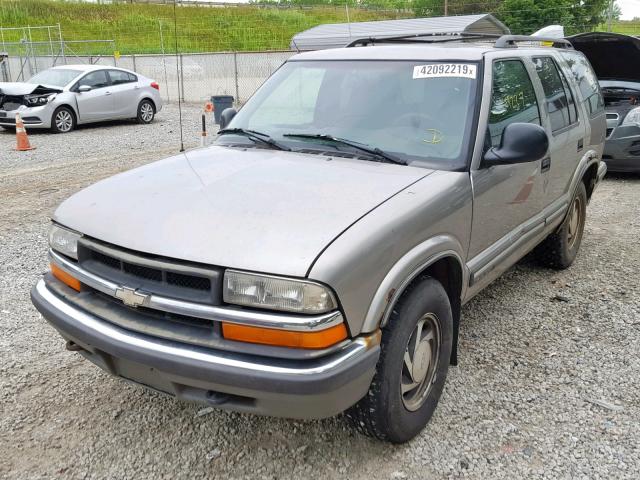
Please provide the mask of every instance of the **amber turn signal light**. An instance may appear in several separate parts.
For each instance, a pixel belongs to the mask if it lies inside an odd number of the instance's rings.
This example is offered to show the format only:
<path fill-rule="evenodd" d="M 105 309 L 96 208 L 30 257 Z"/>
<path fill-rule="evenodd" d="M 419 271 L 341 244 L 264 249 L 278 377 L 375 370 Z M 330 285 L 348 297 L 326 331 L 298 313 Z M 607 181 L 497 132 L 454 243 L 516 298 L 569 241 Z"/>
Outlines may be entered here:
<path fill-rule="evenodd" d="M 53 276 L 71 288 L 77 291 L 80 291 L 81 287 L 80 281 L 61 269 L 56 265 L 52 263 L 50 266 Z"/>
<path fill-rule="evenodd" d="M 303 332 L 273 329 L 226 323 L 222 323 L 222 333 L 224 338 L 230 340 L 268 345 L 297 348 L 310 349 L 320 349 L 328 347 L 337 343 L 347 338 L 347 331 L 345 325 L 342 323 L 321 331 L 309 332 Z"/>

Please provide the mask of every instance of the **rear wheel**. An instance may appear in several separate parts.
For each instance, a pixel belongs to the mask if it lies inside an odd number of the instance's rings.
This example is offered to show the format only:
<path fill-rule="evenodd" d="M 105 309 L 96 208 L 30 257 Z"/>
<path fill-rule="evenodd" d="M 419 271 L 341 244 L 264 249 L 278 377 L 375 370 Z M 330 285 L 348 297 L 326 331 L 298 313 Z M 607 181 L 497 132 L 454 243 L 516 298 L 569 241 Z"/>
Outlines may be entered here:
<path fill-rule="evenodd" d="M 75 129 L 76 125 L 76 121 L 75 116 L 72 110 L 68 107 L 63 106 L 56 109 L 52 117 L 51 127 L 52 133 L 66 133 L 70 132 Z"/>
<path fill-rule="evenodd" d="M 583 235 L 586 218 L 587 192 L 584 183 L 580 182 L 576 190 L 565 219 L 558 229 L 544 240 L 536 249 L 535 254 L 538 260 L 545 265 L 557 269 L 564 269 L 569 267 L 574 261 L 578 253 Z"/>
<path fill-rule="evenodd" d="M 369 391 L 365 397 L 346 412 L 346 417 L 356 429 L 365 434 L 395 443 L 406 442 L 418 434 L 428 422 L 434 412 L 444 385 L 451 355 L 453 328 L 452 312 L 447 293 L 438 281 L 430 277 L 425 277 L 412 286 L 403 296 L 395 307 L 387 325 L 383 330 L 380 359 Z"/>
<path fill-rule="evenodd" d="M 152 122 L 155 116 L 155 108 L 154 103 L 147 99 L 144 99 L 139 103 L 137 113 L 137 122 L 144 124 L 148 124 Z"/>

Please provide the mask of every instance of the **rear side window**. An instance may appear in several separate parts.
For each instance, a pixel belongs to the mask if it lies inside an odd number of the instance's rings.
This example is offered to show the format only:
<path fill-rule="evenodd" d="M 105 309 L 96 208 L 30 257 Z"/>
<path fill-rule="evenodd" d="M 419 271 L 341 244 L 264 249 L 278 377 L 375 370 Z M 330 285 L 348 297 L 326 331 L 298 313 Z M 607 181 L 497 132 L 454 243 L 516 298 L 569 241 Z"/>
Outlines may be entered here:
<path fill-rule="evenodd" d="M 129 83 L 137 81 L 136 76 L 127 72 L 122 71 L 118 70 L 109 70 L 109 75 L 111 79 L 112 84 L 115 85 L 126 83 Z"/>
<path fill-rule="evenodd" d="M 568 64 L 579 88 L 588 113 L 592 116 L 604 110 L 604 101 L 599 86 L 597 78 L 593 70 L 585 56 L 575 52 L 561 52 Z"/>
<path fill-rule="evenodd" d="M 567 87 L 567 83 L 562 73 L 558 68 L 554 60 L 550 57 L 537 57 L 532 59 L 536 67 L 537 73 L 543 87 L 552 130 L 554 132 L 567 127 L 575 122 L 577 118 L 577 114 L 575 104 L 571 92 Z"/>
<path fill-rule="evenodd" d="M 491 106 L 489 117 L 488 134 L 490 138 L 491 146 L 499 146 L 505 127 L 512 123 L 528 123 L 541 124 L 537 99 L 531 80 L 523 63 L 519 60 L 503 60 L 494 62 L 493 67 L 493 80 Z"/>

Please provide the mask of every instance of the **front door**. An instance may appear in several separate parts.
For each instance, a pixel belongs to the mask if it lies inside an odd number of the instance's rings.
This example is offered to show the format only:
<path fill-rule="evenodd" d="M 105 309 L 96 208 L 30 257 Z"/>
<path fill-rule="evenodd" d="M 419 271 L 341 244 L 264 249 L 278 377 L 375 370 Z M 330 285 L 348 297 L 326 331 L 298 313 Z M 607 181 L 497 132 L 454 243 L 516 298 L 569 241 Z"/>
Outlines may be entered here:
<path fill-rule="evenodd" d="M 521 236 L 529 233 L 528 224 L 542 209 L 544 190 L 544 179 L 541 173 L 542 160 L 534 162 L 484 167 L 480 164 L 471 174 L 474 193 L 472 231 L 468 258 L 472 284 L 485 284 L 500 273 L 496 271 L 500 258 Z M 491 65 L 490 78 L 484 80 L 491 82 L 491 97 L 485 136 L 485 151 L 500 144 L 505 127 L 512 123 L 530 123 L 541 124 L 539 104 L 531 79 L 533 65 L 525 66 L 525 59 L 495 59 Z"/>
<path fill-rule="evenodd" d="M 98 70 L 89 73 L 79 80 L 76 90 L 76 98 L 81 122 L 89 122 L 105 120 L 113 117 L 115 108 L 109 80 L 105 70 Z M 85 92 L 78 92 L 77 88 L 81 86 L 89 86 L 92 90 Z"/>

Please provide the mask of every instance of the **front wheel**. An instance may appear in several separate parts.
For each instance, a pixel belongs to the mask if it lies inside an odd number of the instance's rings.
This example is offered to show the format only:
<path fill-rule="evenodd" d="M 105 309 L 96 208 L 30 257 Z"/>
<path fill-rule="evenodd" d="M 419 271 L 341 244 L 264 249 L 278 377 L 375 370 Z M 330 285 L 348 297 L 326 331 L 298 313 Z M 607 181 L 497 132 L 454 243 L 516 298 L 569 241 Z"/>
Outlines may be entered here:
<path fill-rule="evenodd" d="M 147 99 L 144 99 L 139 103 L 137 113 L 137 121 L 143 124 L 147 124 L 151 123 L 154 119 L 155 115 L 155 108 L 154 103 Z"/>
<path fill-rule="evenodd" d="M 586 214 L 587 196 L 585 184 L 580 182 L 577 188 L 569 208 L 565 219 L 558 229 L 550 235 L 536 248 L 535 253 L 538 260 L 545 265 L 557 269 L 566 269 L 574 262 L 581 244 L 586 218 Z"/>
<path fill-rule="evenodd" d="M 366 396 L 346 412 L 346 417 L 356 429 L 365 434 L 394 443 L 406 442 L 418 434 L 427 424 L 434 412 L 443 389 L 451 355 L 453 332 L 453 321 L 450 303 L 446 292 L 438 281 L 430 277 L 425 277 L 412 286 L 400 299 L 382 333 L 381 353 L 374 378 Z"/>
<path fill-rule="evenodd" d="M 75 129 L 76 123 L 75 115 L 71 109 L 67 107 L 58 107 L 54 112 L 52 118 L 51 127 L 52 133 L 66 133 L 70 132 Z"/>

